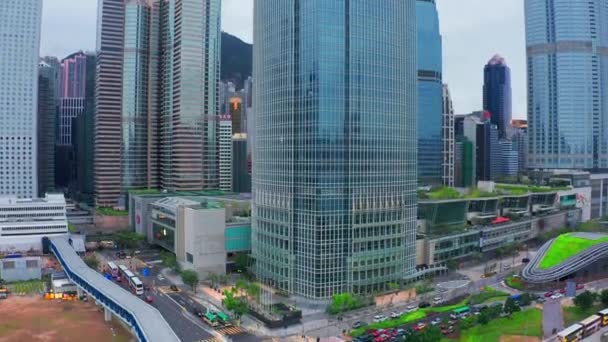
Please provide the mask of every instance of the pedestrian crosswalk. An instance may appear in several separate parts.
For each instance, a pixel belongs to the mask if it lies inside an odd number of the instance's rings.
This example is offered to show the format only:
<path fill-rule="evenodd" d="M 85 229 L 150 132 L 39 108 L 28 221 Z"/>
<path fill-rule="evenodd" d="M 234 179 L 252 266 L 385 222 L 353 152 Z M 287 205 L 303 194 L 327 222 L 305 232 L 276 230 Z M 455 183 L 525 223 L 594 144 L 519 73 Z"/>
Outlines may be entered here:
<path fill-rule="evenodd" d="M 234 327 L 229 327 L 216 330 L 221 334 L 224 335 L 237 335 L 245 332 L 242 328 L 232 326 Z"/>
<path fill-rule="evenodd" d="M 222 340 L 218 338 L 212 337 L 213 338 L 199 340 L 195 342 L 222 342 Z"/>

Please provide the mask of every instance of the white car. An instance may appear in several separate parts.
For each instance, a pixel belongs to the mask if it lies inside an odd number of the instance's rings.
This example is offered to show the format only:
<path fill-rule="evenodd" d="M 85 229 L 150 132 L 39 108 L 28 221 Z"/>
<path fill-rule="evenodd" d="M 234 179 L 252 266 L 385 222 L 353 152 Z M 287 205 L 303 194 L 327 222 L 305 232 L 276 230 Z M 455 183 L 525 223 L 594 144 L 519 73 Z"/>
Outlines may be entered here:
<path fill-rule="evenodd" d="M 417 311 L 419 309 L 418 306 L 412 305 L 408 306 L 407 305 L 405 312 L 409 313 Z"/>
<path fill-rule="evenodd" d="M 554 299 L 558 299 L 564 296 L 560 293 L 556 293 L 554 294 L 549 298 Z"/>
<path fill-rule="evenodd" d="M 442 302 L 443 300 L 443 298 L 441 297 L 434 297 L 433 300 L 433 304 L 438 304 Z"/>
<path fill-rule="evenodd" d="M 394 318 L 398 318 L 402 315 L 401 314 L 396 312 L 392 312 L 390 315 L 391 318 L 396 319 Z"/>
<path fill-rule="evenodd" d="M 376 315 L 375 317 L 374 315 L 373 321 L 376 323 L 382 322 L 387 320 L 387 317 L 383 315 Z"/>
<path fill-rule="evenodd" d="M 436 318 L 430 322 L 432 326 L 433 325 L 437 325 L 441 323 L 442 321 L 442 319 L 438 317 L 439 318 Z"/>

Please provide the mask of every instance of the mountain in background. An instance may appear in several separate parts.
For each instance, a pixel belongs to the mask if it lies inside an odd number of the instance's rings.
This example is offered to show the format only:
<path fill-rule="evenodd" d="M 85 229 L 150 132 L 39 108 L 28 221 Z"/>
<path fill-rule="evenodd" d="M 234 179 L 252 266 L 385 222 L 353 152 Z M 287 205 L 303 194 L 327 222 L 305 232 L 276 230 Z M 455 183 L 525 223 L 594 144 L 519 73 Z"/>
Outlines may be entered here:
<path fill-rule="evenodd" d="M 222 32 L 221 65 L 221 79 L 224 81 L 232 81 L 237 87 L 237 89 L 242 89 L 244 80 L 248 77 L 252 75 L 252 45 L 245 42 L 240 39 L 225 32 Z"/>

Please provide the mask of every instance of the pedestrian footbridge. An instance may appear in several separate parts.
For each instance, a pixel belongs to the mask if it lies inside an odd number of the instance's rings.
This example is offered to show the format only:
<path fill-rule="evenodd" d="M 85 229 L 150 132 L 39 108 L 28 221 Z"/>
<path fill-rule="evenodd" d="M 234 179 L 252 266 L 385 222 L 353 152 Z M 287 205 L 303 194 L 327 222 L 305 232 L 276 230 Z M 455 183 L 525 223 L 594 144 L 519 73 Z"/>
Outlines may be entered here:
<path fill-rule="evenodd" d="M 66 274 L 72 282 L 78 286 L 79 292 L 84 291 L 90 296 L 95 299 L 98 304 L 103 306 L 105 310 L 106 320 L 110 319 L 113 314 L 131 327 L 138 340 L 142 342 L 166 342 L 181 341 L 157 309 L 132 294 L 87 266 L 71 245 L 68 236 L 44 237 L 43 245 L 47 244 L 62 266 Z"/>

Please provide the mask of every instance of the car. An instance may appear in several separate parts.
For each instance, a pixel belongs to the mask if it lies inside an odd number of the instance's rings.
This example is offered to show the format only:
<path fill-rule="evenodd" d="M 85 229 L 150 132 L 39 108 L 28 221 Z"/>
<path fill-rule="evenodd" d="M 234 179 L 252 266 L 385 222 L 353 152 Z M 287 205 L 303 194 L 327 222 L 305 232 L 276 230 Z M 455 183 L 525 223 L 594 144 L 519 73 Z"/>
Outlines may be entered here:
<path fill-rule="evenodd" d="M 116 256 L 120 259 L 125 259 L 127 256 L 126 252 L 122 251 L 118 251 L 120 252 L 116 252 Z"/>
<path fill-rule="evenodd" d="M 383 315 L 376 315 L 375 317 L 374 315 L 373 321 L 376 323 L 382 322 L 387 320 L 387 317 Z"/>
<path fill-rule="evenodd" d="M 394 318 L 399 318 L 401 315 L 401 313 L 394 312 L 393 311 L 390 315 L 391 318 L 396 319 Z"/>
<path fill-rule="evenodd" d="M 543 303 L 547 300 L 544 299 L 546 298 L 540 297 L 536 299 L 536 302 L 539 303 Z"/>
<path fill-rule="evenodd" d="M 424 308 L 432 306 L 431 305 L 431 304 L 427 302 L 421 302 L 418 307 L 420 308 Z"/>
<path fill-rule="evenodd" d="M 377 329 L 379 330 L 374 330 L 373 329 L 372 334 L 374 337 L 378 337 L 383 334 L 385 330 L 383 329 Z"/>
<path fill-rule="evenodd" d="M 193 311 L 194 314 L 198 317 L 202 317 L 204 316 L 204 312 L 198 308 L 194 308 Z"/>
<path fill-rule="evenodd" d="M 420 322 L 421 323 L 417 323 L 414 327 L 414 330 L 417 331 L 421 331 L 425 329 L 428 325 L 426 323 Z"/>
<path fill-rule="evenodd" d="M 523 258 L 522 261 L 523 264 L 529 263 L 530 261 L 530 259 L 528 258 Z"/>
<path fill-rule="evenodd" d="M 438 304 L 442 302 L 443 300 L 443 298 L 441 297 L 434 297 L 433 300 L 433 304 Z"/>
<path fill-rule="evenodd" d="M 149 295 L 145 297 L 145 300 L 146 302 L 151 304 L 153 301 L 153 297 Z"/>
<path fill-rule="evenodd" d="M 554 294 L 549 298 L 554 299 L 558 299 L 564 296 L 560 293 L 556 293 Z"/>
<path fill-rule="evenodd" d="M 443 320 L 439 317 L 436 318 L 430 322 L 432 326 L 433 325 L 437 325 L 441 323 L 442 321 Z"/>
<path fill-rule="evenodd" d="M 510 270 L 511 266 L 512 265 L 506 264 L 508 265 L 503 265 L 503 270 Z"/>
<path fill-rule="evenodd" d="M 566 292 L 566 290 L 567 289 L 563 288 L 559 290 L 560 295 L 561 294 L 565 294 Z"/>
<path fill-rule="evenodd" d="M 163 275 L 159 274 L 158 273 L 157 278 L 160 282 L 161 281 L 165 280 L 165 277 Z"/>
<path fill-rule="evenodd" d="M 417 311 L 419 308 L 418 306 L 414 305 L 411 305 L 407 306 L 405 311 L 408 313 Z"/>
<path fill-rule="evenodd" d="M 585 285 L 583 284 L 577 284 L 576 286 L 576 290 L 581 290 L 585 288 Z"/>
<path fill-rule="evenodd" d="M 458 322 L 455 320 L 449 320 L 448 323 L 449 325 L 453 326 L 457 324 Z"/>
<path fill-rule="evenodd" d="M 169 287 L 171 291 L 176 292 L 180 291 L 179 290 L 177 286 L 175 285 L 170 285 L 170 287 Z"/>
<path fill-rule="evenodd" d="M 361 321 L 356 321 L 358 322 L 355 322 L 352 326 L 353 329 L 357 329 L 367 325 L 365 322 Z"/>
<path fill-rule="evenodd" d="M 544 297 L 548 298 L 554 295 L 554 292 L 553 291 L 549 291 L 545 293 L 544 296 Z"/>

